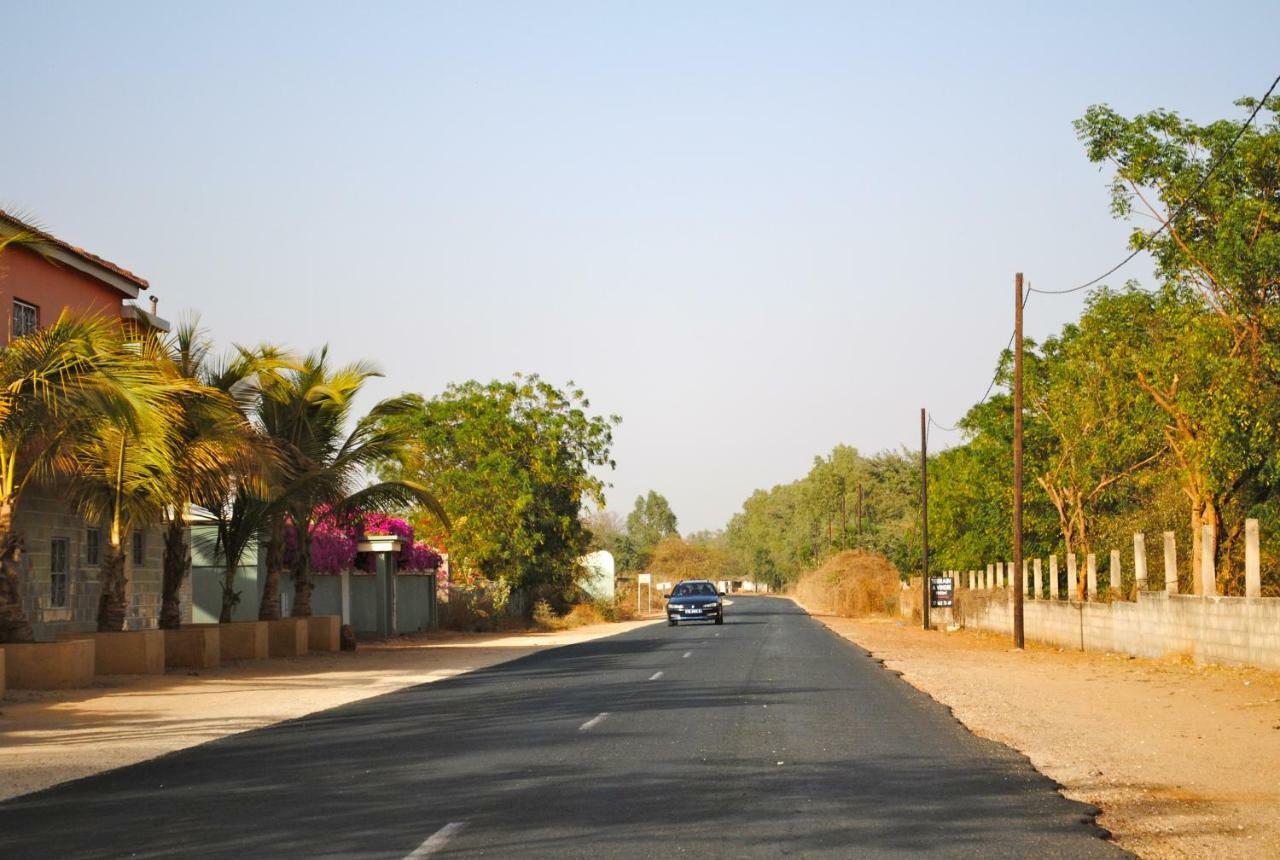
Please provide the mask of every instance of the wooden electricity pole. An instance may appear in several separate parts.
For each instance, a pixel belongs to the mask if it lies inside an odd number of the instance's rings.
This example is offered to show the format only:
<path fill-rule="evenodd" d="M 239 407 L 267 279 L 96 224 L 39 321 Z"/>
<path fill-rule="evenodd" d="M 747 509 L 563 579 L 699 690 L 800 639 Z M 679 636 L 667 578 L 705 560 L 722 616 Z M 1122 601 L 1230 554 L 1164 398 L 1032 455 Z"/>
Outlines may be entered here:
<path fill-rule="evenodd" d="M 1015 648 L 1024 649 L 1024 620 L 1023 545 L 1022 541 L 1023 519 L 1023 274 L 1019 272 L 1015 277 L 1014 386 L 1013 493 L 1013 635 Z"/>
<path fill-rule="evenodd" d="M 925 630 L 930 629 L 930 592 L 929 571 L 928 516 L 927 481 L 927 412 L 923 407 L 920 412 L 921 424 L 921 483 L 922 573 L 922 623 Z"/>

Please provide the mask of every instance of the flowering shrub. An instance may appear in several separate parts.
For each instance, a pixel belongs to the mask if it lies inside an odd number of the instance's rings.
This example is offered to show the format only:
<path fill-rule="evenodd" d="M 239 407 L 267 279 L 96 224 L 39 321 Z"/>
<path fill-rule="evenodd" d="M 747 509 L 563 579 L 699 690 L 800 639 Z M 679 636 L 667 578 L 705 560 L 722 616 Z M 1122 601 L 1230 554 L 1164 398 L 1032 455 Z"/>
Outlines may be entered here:
<path fill-rule="evenodd" d="M 397 557 L 399 570 L 424 571 L 439 570 L 442 560 L 440 553 L 423 542 L 414 542 L 413 529 L 404 520 L 379 512 L 360 512 L 334 517 L 326 506 L 316 510 L 314 523 L 311 529 L 311 571 L 322 574 L 339 574 L 346 570 L 357 569 L 372 573 L 376 569 L 374 553 L 357 553 L 357 544 L 366 535 L 393 535 L 400 539 L 401 549 Z M 296 552 L 296 538 L 292 527 L 285 531 L 285 563 L 292 563 Z"/>

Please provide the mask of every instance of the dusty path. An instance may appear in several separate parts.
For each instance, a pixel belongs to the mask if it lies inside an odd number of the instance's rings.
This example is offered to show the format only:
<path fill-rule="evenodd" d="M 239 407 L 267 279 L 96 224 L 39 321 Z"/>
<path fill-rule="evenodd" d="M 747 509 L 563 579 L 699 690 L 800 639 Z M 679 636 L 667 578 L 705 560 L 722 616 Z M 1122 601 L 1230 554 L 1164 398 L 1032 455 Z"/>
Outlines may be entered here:
<path fill-rule="evenodd" d="M 1066 651 L 1030 643 L 1025 653 L 1014 652 L 1006 638 L 971 631 L 927 633 L 897 622 L 818 616 L 826 626 L 867 649 L 912 684 L 952 709 L 957 718 L 978 734 L 1007 744 L 1025 753 L 1039 770 L 1065 787 L 1065 795 L 1102 807 L 1101 824 L 1113 832 L 1119 844 L 1145 857 L 1280 857 L 1280 676 L 1262 671 Z"/>
<path fill-rule="evenodd" d="M 355 654 L 343 653 L 243 663 L 197 673 L 178 671 L 155 677 L 125 676 L 102 679 L 92 688 L 68 692 L 8 691 L 0 707 L 0 800 L 144 760 L 237 733 L 415 685 L 432 682 L 512 660 L 542 650 L 610 636 L 656 622 L 651 620 L 587 626 L 564 632 L 499 634 L 433 634 L 362 646 Z"/>

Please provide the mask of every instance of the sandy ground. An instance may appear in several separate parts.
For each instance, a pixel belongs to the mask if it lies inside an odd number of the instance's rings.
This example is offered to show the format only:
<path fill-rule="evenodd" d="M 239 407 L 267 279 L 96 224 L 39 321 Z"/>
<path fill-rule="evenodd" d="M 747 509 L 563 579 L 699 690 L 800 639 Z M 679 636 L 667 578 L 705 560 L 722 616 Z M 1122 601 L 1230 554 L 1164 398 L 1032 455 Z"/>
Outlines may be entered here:
<path fill-rule="evenodd" d="M 233 734 L 417 684 L 427 683 L 512 660 L 541 650 L 622 633 L 655 620 L 593 625 L 556 633 L 476 634 L 441 633 L 376 643 L 362 643 L 357 652 L 238 663 L 197 673 L 178 670 L 162 676 L 124 676 L 100 678 L 93 688 L 65 692 L 7 691 L 0 709 L 0 799 L 12 797 Z"/>
<path fill-rule="evenodd" d="M 856 620 L 814 614 L 829 628 L 862 646 L 913 685 L 950 707 L 957 718 L 976 733 L 1023 751 L 1037 769 L 1062 785 L 1065 795 L 1102 808 L 1099 823 L 1111 831 L 1119 844 L 1145 858 L 1212 857 L 1280 857 L 1280 675 L 1257 670 L 1137 659 L 1121 655 L 1076 652 L 1030 643 L 1026 651 L 1016 652 L 1007 638 L 973 631 L 929 632 L 891 620 Z"/>

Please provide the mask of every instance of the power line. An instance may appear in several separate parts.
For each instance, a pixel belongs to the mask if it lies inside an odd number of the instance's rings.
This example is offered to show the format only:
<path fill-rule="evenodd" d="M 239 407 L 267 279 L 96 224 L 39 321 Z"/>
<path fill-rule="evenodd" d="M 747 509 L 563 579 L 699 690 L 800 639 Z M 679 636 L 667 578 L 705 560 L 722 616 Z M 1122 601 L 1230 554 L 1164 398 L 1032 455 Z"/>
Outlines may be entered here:
<path fill-rule="evenodd" d="M 1121 269 L 1149 247 L 1150 243 L 1170 226 L 1171 222 L 1178 218 L 1187 208 L 1232 151 L 1280 83 L 1280 75 L 1278 75 L 1261 99 L 1257 101 L 1253 110 L 1224 151 L 1212 164 L 1208 171 L 1180 206 L 1176 208 L 1155 232 L 1146 237 L 1139 247 L 1103 274 L 1077 286 L 1059 290 L 1030 289 L 1031 292 L 1048 295 L 1059 295 L 1073 293 L 1095 285 Z"/>
<path fill-rule="evenodd" d="M 987 401 L 1000 375 L 1000 369 L 998 366 L 986 390 L 981 398 L 971 409 L 981 405 Z M 945 432 L 957 432 L 958 426 L 947 426 L 934 421 L 930 413 L 928 420 L 931 425 Z M 1011 332 L 1009 339 L 1002 353 L 1012 348 L 1016 332 Z M 1022 302 L 1024 309 L 1029 299 L 1031 289 L 1029 285 L 1024 293 Z"/>

